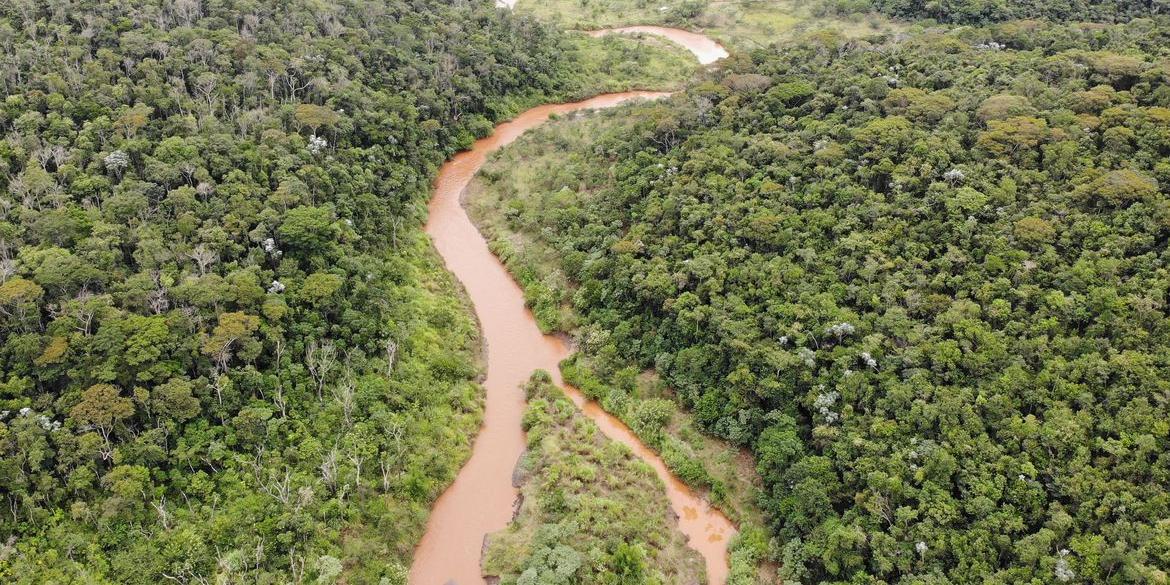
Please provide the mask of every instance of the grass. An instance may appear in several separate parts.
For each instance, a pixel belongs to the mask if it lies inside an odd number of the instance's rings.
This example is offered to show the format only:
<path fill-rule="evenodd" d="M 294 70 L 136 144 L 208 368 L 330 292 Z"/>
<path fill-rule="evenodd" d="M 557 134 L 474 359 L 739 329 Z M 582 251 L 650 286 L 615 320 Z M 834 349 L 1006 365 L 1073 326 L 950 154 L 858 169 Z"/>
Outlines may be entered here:
<path fill-rule="evenodd" d="M 571 285 L 559 267 L 559 259 L 551 249 L 531 244 L 531 240 L 507 228 L 507 216 L 516 211 L 519 202 L 525 199 L 524 195 L 511 194 L 511 200 L 505 201 L 495 189 L 509 187 L 504 185 L 494 185 L 490 191 L 478 177 L 467 187 L 466 198 L 473 218 L 488 241 L 489 248 L 505 265 L 521 287 L 528 305 L 532 311 L 542 332 L 546 334 L 562 331 L 571 331 L 575 324 L 575 316 L 567 301 Z M 528 184 L 526 178 L 521 176 L 540 172 L 534 168 L 519 166 L 512 169 L 517 183 Z"/>
<path fill-rule="evenodd" d="M 483 562 L 485 574 L 498 576 L 504 585 L 516 583 L 523 574 L 529 582 L 589 583 L 701 583 L 704 571 L 702 558 L 687 546 L 685 537 L 676 529 L 662 484 L 653 470 L 622 444 L 608 440 L 590 419 L 580 416 L 574 405 L 552 384 L 547 372 L 537 372 L 525 388 L 529 403 L 524 419 L 529 445 L 518 475 L 526 479 L 521 489 L 523 499 L 516 519 L 503 531 L 490 535 Z M 556 573 L 561 579 L 554 581 L 543 580 Z M 640 571 L 644 581 L 630 578 Z"/>
<path fill-rule="evenodd" d="M 564 29 L 586 30 L 636 24 L 677 25 L 687 24 L 687 20 L 681 10 L 682 1 L 678 0 L 665 0 L 661 2 L 647 2 L 636 0 L 521 0 L 514 6 L 517 13 L 533 15 L 543 21 L 553 23 Z M 664 6 L 668 10 L 659 10 Z"/>
<path fill-rule="evenodd" d="M 793 0 L 717 0 L 710 2 L 689 0 L 519 0 L 515 9 L 518 13 L 529 14 L 567 29 L 585 30 L 642 24 L 677 27 L 702 32 L 720 41 L 730 48 L 744 50 L 789 40 L 795 36 L 816 30 L 833 30 L 850 38 L 901 30 L 905 25 L 877 15 L 853 15 L 846 18 L 818 16 L 808 2 Z"/>
<path fill-rule="evenodd" d="M 677 90 L 698 66 L 689 52 L 673 43 L 651 35 L 628 36 L 624 35 L 608 35 L 597 39 L 578 32 L 570 37 L 580 67 L 579 76 L 583 97 L 604 93 L 634 90 Z"/>
<path fill-rule="evenodd" d="M 697 67 L 693 56 L 686 50 L 661 38 L 648 35 L 610 35 L 600 38 L 594 38 L 582 33 L 567 35 L 565 50 L 565 63 L 572 63 L 573 71 L 569 73 L 565 85 L 553 95 L 536 91 L 505 95 L 488 105 L 506 119 L 533 107 L 553 101 L 576 101 L 601 94 L 635 90 L 670 91 L 680 89 Z M 468 133 L 464 147 L 469 147 L 475 137 Z"/>
<path fill-rule="evenodd" d="M 731 47 L 742 50 L 790 41 L 796 37 L 815 31 L 830 30 L 851 38 L 880 34 L 902 30 L 904 25 L 878 15 L 855 15 L 845 18 L 817 16 L 809 7 L 810 3 L 791 0 L 747 1 L 717 1 L 708 4 L 701 14 L 693 19 L 695 25 Z"/>
<path fill-rule="evenodd" d="M 762 484 L 750 453 L 702 432 L 692 415 L 678 403 L 674 394 L 652 371 L 639 372 L 631 368 L 603 376 L 598 372 L 607 368 L 579 352 L 561 364 L 564 379 L 601 404 L 604 409 L 625 422 L 643 442 L 657 451 L 673 474 L 704 495 L 715 506 L 724 512 L 740 530 L 741 535 L 730 544 L 732 583 L 769 582 L 775 568 L 762 561 L 766 547 L 765 518 L 757 503 Z"/>

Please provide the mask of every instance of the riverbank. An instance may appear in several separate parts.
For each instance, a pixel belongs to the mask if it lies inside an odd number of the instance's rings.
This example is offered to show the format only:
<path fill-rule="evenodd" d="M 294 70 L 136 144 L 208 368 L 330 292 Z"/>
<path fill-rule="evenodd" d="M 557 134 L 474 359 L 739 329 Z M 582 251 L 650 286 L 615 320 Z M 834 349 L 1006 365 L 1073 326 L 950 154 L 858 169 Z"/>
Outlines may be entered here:
<path fill-rule="evenodd" d="M 449 489 L 438 499 L 411 568 L 411 583 L 481 582 L 479 559 L 484 535 L 503 529 L 510 521 L 517 490 L 511 483 L 511 472 L 526 443 L 520 426 L 525 403 L 519 387 L 537 368 L 553 372 L 554 380 L 559 385 L 558 364 L 571 353 L 562 337 L 543 335 L 526 307 L 523 294 L 467 216 L 459 200 L 463 190 L 491 152 L 513 141 L 526 131 L 547 121 L 550 115 L 588 109 L 612 107 L 633 99 L 661 98 L 666 94 L 645 91 L 605 95 L 580 102 L 540 106 L 498 126 L 492 135 L 476 142 L 470 150 L 460 153 L 443 166 L 436 181 L 427 230 L 447 267 L 464 285 L 477 313 L 488 350 L 484 423 L 474 443 L 472 455 Z M 691 521 L 683 529 L 694 547 L 703 549 L 708 574 L 718 575 L 726 569 L 726 546 L 710 548 L 713 534 L 725 542 L 734 531 L 727 519 L 666 472 L 666 467 L 631 435 L 614 437 L 610 430 L 625 427 L 599 408 L 585 410 L 609 436 L 643 454 L 667 484 L 675 513 Z"/>
<path fill-rule="evenodd" d="M 791 40 L 810 31 L 830 31 L 848 37 L 858 37 L 904 30 L 907 24 L 874 14 L 860 14 L 841 16 L 819 13 L 814 3 L 785 0 L 733 1 L 659 0 L 652 2 L 637 0 L 595 0 L 585 3 L 574 0 L 513 0 L 509 3 L 518 14 L 525 14 L 566 29 L 590 30 L 647 25 L 677 28 L 699 33 L 730 48 L 748 50 Z"/>
<path fill-rule="evenodd" d="M 725 512 L 751 540 L 734 547 L 740 556 L 732 555 L 732 574 L 768 576 L 772 569 L 762 562 L 766 545 L 764 515 L 757 502 L 761 483 L 751 456 L 735 446 L 702 432 L 693 417 L 653 373 L 628 368 L 614 373 L 607 364 L 619 362 L 609 355 L 599 363 L 587 356 L 604 352 L 604 332 L 581 331 L 571 301 L 578 288 L 566 277 L 566 262 L 576 262 L 572 253 L 553 248 L 540 236 L 546 224 L 541 218 L 582 206 L 604 186 L 582 178 L 596 174 L 600 182 L 614 170 L 591 159 L 586 153 L 607 148 L 607 135 L 630 131 L 629 118 L 653 119 L 658 111 L 671 109 L 669 104 L 649 103 L 633 107 L 635 115 L 623 110 L 564 116 L 528 133 L 517 142 L 491 158 L 469 186 L 466 198 L 470 216 L 487 239 L 491 248 L 518 281 L 541 329 L 550 334 L 571 332 L 581 340 L 583 350 L 561 366 L 566 379 L 627 425 L 666 462 L 673 473 Z"/>
<path fill-rule="evenodd" d="M 519 424 L 525 402 L 516 389 L 534 369 L 554 372 L 554 382 L 561 384 L 557 366 L 571 353 L 563 338 L 543 335 L 527 307 L 521 290 L 492 252 L 461 206 L 463 192 L 490 153 L 511 142 L 526 131 L 543 123 L 552 115 L 614 106 L 631 99 L 664 97 L 664 93 L 628 92 L 601 96 L 580 102 L 542 106 L 528 110 L 453 158 L 441 168 L 435 186 L 427 229 L 448 268 L 464 285 L 476 311 L 488 349 L 488 373 L 483 385 L 487 394 L 484 424 L 474 443 L 472 456 L 452 485 L 436 503 L 427 531 L 417 550 L 410 577 L 412 583 L 447 582 L 477 582 L 482 579 L 477 548 L 482 552 L 485 535 L 506 527 L 518 492 L 506 473 L 523 451 L 524 436 Z M 620 421 L 569 387 L 566 393 L 610 440 L 624 444 L 651 467 L 663 485 L 690 548 L 702 555 L 709 581 L 718 585 L 727 581 L 727 543 L 736 530 L 725 516 L 670 473 L 668 466 Z M 703 65 L 726 55 L 725 51 L 710 39 L 680 31 L 646 29 L 628 32 L 664 36 L 690 50 Z"/>
<path fill-rule="evenodd" d="M 484 572 L 510 584 L 521 575 L 535 575 L 541 579 L 575 566 L 574 583 L 616 582 L 623 583 L 700 583 L 705 574 L 703 558 L 689 547 L 684 536 L 675 527 L 678 520 L 662 495 L 662 485 L 653 468 L 645 464 L 638 454 L 618 442 L 610 440 L 589 417 L 581 417 L 578 407 L 553 385 L 547 372 L 537 372 L 525 386 L 528 405 L 523 421 L 528 446 L 512 477 L 521 490 L 516 519 L 504 530 L 491 535 L 485 543 Z"/>

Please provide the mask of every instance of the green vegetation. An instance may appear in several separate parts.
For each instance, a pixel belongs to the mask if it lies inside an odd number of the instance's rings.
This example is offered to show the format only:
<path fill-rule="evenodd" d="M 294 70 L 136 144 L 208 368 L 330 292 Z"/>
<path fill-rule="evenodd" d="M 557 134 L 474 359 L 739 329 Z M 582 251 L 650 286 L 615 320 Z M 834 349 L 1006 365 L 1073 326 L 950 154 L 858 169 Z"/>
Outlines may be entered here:
<path fill-rule="evenodd" d="M 568 383 L 602 405 L 604 409 L 627 423 L 643 442 L 659 453 L 674 475 L 690 486 L 707 493 L 715 504 L 726 511 L 734 523 L 762 525 L 762 518 L 753 502 L 760 488 L 751 458 L 700 432 L 690 414 L 679 409 L 668 388 L 653 374 L 628 367 L 613 374 L 608 382 L 602 379 L 587 357 L 575 355 L 561 364 L 562 373 Z"/>
<path fill-rule="evenodd" d="M 623 419 L 685 480 L 706 491 L 742 525 L 731 556 L 734 585 L 775 569 L 783 580 L 836 583 L 1167 583 L 1170 564 L 1170 256 L 1170 27 L 1163 2 L 944 0 L 713 1 L 521 0 L 518 17 L 487 2 L 258 0 L 6 0 L 0 12 L 0 378 L 0 578 L 11 583 L 401 583 L 430 506 L 461 465 L 481 416 L 477 333 L 468 309 L 420 230 L 431 180 L 440 162 L 527 106 L 613 90 L 675 88 L 694 65 L 682 50 L 661 40 L 563 34 L 557 30 L 651 23 L 705 30 L 741 51 L 670 99 L 558 122 L 494 160 L 474 194 L 477 218 L 525 290 L 543 328 L 574 332 L 585 355 L 563 364 L 565 377 Z M 541 374 L 529 384 L 527 496 L 514 525 L 491 540 L 485 566 L 508 583 L 668 583 L 697 581 L 703 569 L 674 527 L 654 473 L 580 417 Z M 909 38 L 860 34 L 909 30 L 878 15 L 981 26 L 951 30 L 916 27 Z"/>
<path fill-rule="evenodd" d="M 636 37 L 624 35 L 608 35 L 597 39 L 580 33 L 569 35 L 566 45 L 568 50 L 561 56 L 578 69 L 574 74 L 581 89 L 571 96 L 582 99 L 596 94 L 625 91 L 636 89 L 669 90 L 678 89 L 696 67 L 694 58 L 688 51 L 673 43 L 651 35 L 644 35 Z"/>
<path fill-rule="evenodd" d="M 869 7 L 859 13 L 839 12 L 844 8 L 791 0 L 716 0 L 708 2 L 703 0 L 664 0 L 653 2 L 642 0 L 518 0 L 516 11 L 568 29 L 589 30 L 642 24 L 666 26 L 700 31 L 733 47 L 753 48 L 792 38 L 808 30 L 830 30 L 853 36 L 857 36 L 901 28 Z"/>
<path fill-rule="evenodd" d="M 625 116 L 576 114 L 538 129 L 497 154 L 485 166 L 468 191 L 469 212 L 486 237 L 493 252 L 500 257 L 521 286 L 540 327 L 547 333 L 574 330 L 578 324 L 571 302 L 575 287 L 567 278 L 555 250 L 530 235 L 544 229 L 534 220 L 576 202 L 569 184 L 583 186 L 578 180 L 591 174 L 587 166 L 594 163 L 587 154 L 600 134 L 620 132 L 629 119 Z M 565 380 L 599 403 L 607 411 L 624 421 L 644 443 L 654 449 L 677 477 L 705 495 L 734 521 L 743 536 L 733 542 L 733 574 L 750 575 L 771 569 L 761 565 L 766 548 L 765 523 L 757 502 L 761 485 L 751 457 L 740 448 L 702 432 L 693 415 L 684 410 L 667 387 L 654 374 L 613 362 L 598 362 L 578 354 L 561 365 Z M 535 214 L 528 211 L 532 206 L 541 210 Z"/>
<path fill-rule="evenodd" d="M 546 2 L 535 0 L 518 0 L 514 8 L 517 13 L 531 15 L 544 22 L 550 22 L 566 29 L 589 30 L 641 24 L 661 25 L 688 28 L 694 24 L 692 20 L 706 8 L 707 2 L 700 0 L 666 0 L 662 2 L 652 3 L 642 0 L 557 0 Z"/>
<path fill-rule="evenodd" d="M 702 558 L 686 546 L 685 537 L 677 530 L 663 493 L 664 487 L 653 470 L 621 444 L 611 441 L 553 385 L 547 371 L 535 373 L 524 389 L 529 403 L 523 422 L 529 447 L 516 473 L 523 480 L 522 503 L 516 520 L 505 530 L 490 536 L 484 562 L 485 573 L 500 576 L 502 584 L 544 585 L 573 584 L 641 585 L 675 583 L 699 583 L 704 572 Z"/>
<path fill-rule="evenodd" d="M 993 22 L 1026 19 L 1042 19 L 1052 21 L 1124 22 L 1136 18 L 1144 18 L 1166 13 L 1170 5 L 1163 0 L 821 0 L 816 12 L 834 12 L 840 14 L 854 14 L 870 11 L 878 11 L 897 18 L 929 18 L 944 22 L 971 24 L 985 24 Z"/>
<path fill-rule="evenodd" d="M 431 179 L 439 163 L 500 120 L 536 102 L 580 97 L 600 89 L 658 86 L 692 67 L 681 52 L 632 40 L 570 38 L 544 25 L 497 10 L 488 3 L 147 0 L 136 2 L 10 0 L 0 4 L 0 89 L 0 295 L 0 490 L 7 510 L 0 520 L 0 579 L 13 583 L 303 582 L 400 583 L 432 503 L 465 458 L 480 417 L 475 323 L 420 230 Z"/>
<path fill-rule="evenodd" d="M 1170 227 L 1170 22 L 1145 20 L 1123 25 L 1064 25 L 1024 22 L 858 41 L 821 33 L 787 47 L 736 55 L 673 98 L 555 123 L 522 139 L 485 170 L 477 215 L 529 293 L 544 327 L 573 329 L 594 381 L 576 381 L 653 437 L 664 425 L 666 404 L 622 403 L 637 372 L 653 369 L 704 430 L 753 450 L 767 491 L 763 500 L 773 537 L 769 551 L 783 578 L 816 583 L 1166 583 L 1170 557 L 1170 385 L 1167 245 Z M 539 154 L 555 144 L 556 164 Z"/>
<path fill-rule="evenodd" d="M 576 353 L 560 365 L 564 379 L 627 424 L 644 443 L 656 451 L 674 476 L 702 494 L 737 526 L 739 533 L 730 544 L 730 585 L 747 585 L 757 582 L 767 582 L 775 569 L 766 561 L 767 535 L 763 514 L 758 505 L 761 494 L 761 482 L 750 454 L 702 431 L 691 414 L 683 409 L 666 385 L 651 372 L 639 373 L 636 368 L 627 367 L 603 379 L 588 358 Z"/>

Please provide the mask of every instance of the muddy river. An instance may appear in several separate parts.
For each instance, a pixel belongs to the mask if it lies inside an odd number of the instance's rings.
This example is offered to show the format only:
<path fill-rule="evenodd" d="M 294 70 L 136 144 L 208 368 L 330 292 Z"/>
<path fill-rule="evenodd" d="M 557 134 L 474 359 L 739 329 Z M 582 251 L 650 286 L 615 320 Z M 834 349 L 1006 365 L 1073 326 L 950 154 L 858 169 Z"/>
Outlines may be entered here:
<path fill-rule="evenodd" d="M 632 99 L 656 99 L 668 94 L 636 91 L 598 96 L 581 102 L 538 106 L 497 127 L 492 135 L 476 142 L 470 150 L 457 154 L 441 168 L 435 183 L 426 229 L 446 265 L 466 289 L 480 323 L 487 354 L 486 407 L 483 425 L 475 440 L 472 455 L 445 493 L 437 501 L 410 571 L 411 585 L 481 585 L 480 558 L 484 536 L 508 526 L 518 492 L 511 484 L 512 471 L 526 444 L 520 422 L 526 404 L 521 386 L 537 368 L 547 370 L 585 414 L 609 437 L 626 445 L 656 470 L 666 487 L 666 493 L 689 545 L 704 557 L 710 583 L 720 585 L 727 580 L 727 543 L 736 530 L 724 515 L 712 507 L 668 471 L 661 459 L 620 422 L 560 380 L 558 365 L 572 350 L 561 338 L 542 334 L 524 301 L 522 291 L 493 254 L 461 205 L 461 194 L 491 152 L 510 143 L 526 131 L 544 123 L 553 114 L 611 107 Z M 663 35 L 691 50 L 702 63 L 709 63 L 727 54 L 704 36 L 665 28 L 673 33 Z M 615 31 L 660 34 L 643 26 Z"/>

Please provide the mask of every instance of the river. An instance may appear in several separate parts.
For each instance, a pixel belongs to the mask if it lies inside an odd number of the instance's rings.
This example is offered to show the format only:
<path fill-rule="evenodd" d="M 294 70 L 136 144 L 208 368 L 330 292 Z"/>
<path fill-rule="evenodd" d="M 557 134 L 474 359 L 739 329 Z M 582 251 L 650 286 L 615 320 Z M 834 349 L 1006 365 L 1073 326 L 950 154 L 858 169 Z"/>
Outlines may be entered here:
<path fill-rule="evenodd" d="M 606 436 L 630 447 L 635 454 L 653 467 L 664 484 L 680 530 L 688 537 L 688 545 L 703 556 L 710 584 L 721 585 L 727 580 L 728 564 L 727 542 L 736 530 L 726 517 L 671 474 L 657 454 L 645 446 L 625 425 L 560 380 L 558 365 L 572 350 L 562 338 L 542 334 L 525 303 L 522 291 L 496 257 L 466 213 L 461 200 L 464 190 L 490 154 L 548 120 L 549 115 L 612 107 L 633 99 L 658 99 L 668 93 L 636 91 L 603 95 L 579 102 L 538 106 L 496 127 L 492 135 L 475 142 L 472 148 L 456 155 L 441 167 L 435 183 L 426 230 L 446 265 L 466 289 L 479 321 L 487 355 L 485 420 L 474 442 L 472 455 L 449 488 L 437 500 L 411 566 L 409 582 L 413 585 L 477 585 L 485 583 L 479 567 L 484 536 L 508 526 L 518 491 L 511 483 L 512 472 L 526 445 L 520 421 L 526 406 L 521 386 L 537 368 L 547 370 L 582 412 L 596 423 Z M 712 51 L 713 41 L 695 33 L 655 27 L 633 27 L 641 30 L 614 30 L 662 35 L 689 49 L 705 65 L 727 54 L 721 47 Z"/>
<path fill-rule="evenodd" d="M 693 54 L 700 64 L 707 65 L 728 56 L 727 52 L 719 43 L 703 34 L 680 29 L 643 25 L 589 31 L 585 33 L 596 38 L 610 34 L 645 34 L 663 37 L 685 48 Z"/>

